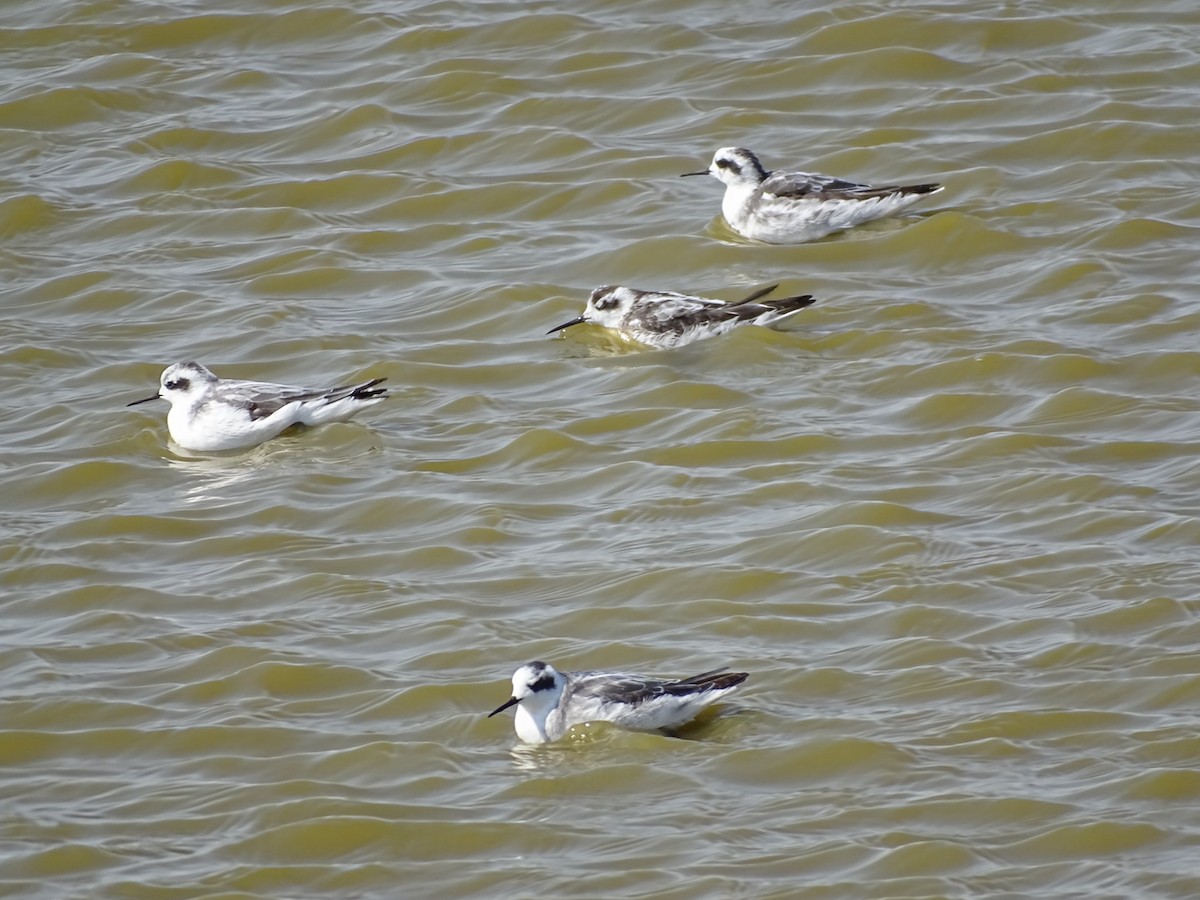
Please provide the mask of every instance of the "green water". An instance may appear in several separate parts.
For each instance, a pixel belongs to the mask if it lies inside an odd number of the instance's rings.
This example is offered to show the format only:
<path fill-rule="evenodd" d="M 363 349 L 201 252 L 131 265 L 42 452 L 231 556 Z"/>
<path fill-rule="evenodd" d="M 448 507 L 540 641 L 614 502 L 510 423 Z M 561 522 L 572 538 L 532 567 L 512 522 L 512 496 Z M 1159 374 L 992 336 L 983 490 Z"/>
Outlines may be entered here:
<path fill-rule="evenodd" d="M 0 499 L 0 894 L 32 898 L 581 897 L 727 898 L 1190 898 L 1200 895 L 1199 351 L 1200 61 L 1195 3 L 845 3 L 800 7 L 763 2 L 315 4 L 15 0 L 0 8 Z M 596 727 L 555 748 L 520 748 L 498 705 L 516 665 L 537 657 L 561 666 L 685 674 L 727 664 L 752 673 L 746 686 L 683 740 Z M 197 458 L 168 443 L 164 404 L 135 407 L 167 364 L 191 357 L 227 376 L 304 383 L 387 376 L 395 396 L 354 422 L 289 435 L 245 453 Z M 941 180 L 947 189 L 903 217 L 803 246 L 748 245 L 719 222 L 720 184 L 679 178 L 731 143 L 754 148 L 766 163 L 876 181 Z M 819 300 L 782 333 L 750 328 L 674 352 L 640 352 L 582 328 L 545 338 L 605 282 L 734 298 L 774 282 Z"/>

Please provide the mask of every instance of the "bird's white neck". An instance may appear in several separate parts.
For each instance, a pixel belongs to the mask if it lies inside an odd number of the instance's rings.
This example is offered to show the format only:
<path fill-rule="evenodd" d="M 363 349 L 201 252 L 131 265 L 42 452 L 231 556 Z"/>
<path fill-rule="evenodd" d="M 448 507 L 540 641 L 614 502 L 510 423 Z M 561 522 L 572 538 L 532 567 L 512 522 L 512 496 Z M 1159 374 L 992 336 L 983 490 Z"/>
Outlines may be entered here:
<path fill-rule="evenodd" d="M 746 205 L 758 188 L 758 183 L 742 182 L 728 184 L 722 200 L 722 212 L 727 221 L 733 223 L 738 221 L 745 215 Z"/>
<path fill-rule="evenodd" d="M 562 700 L 565 682 L 562 676 L 557 676 L 557 683 L 554 690 L 544 690 L 524 698 L 517 708 L 514 719 L 515 730 L 520 739 L 528 743 L 542 743 L 556 740 L 562 734 L 550 733 L 554 730 L 550 725 L 549 720 Z"/>
<path fill-rule="evenodd" d="M 517 707 L 515 715 L 515 729 L 519 739 L 527 743 L 543 743 L 550 740 L 546 731 L 546 721 L 553 707 L 531 711 L 523 704 Z"/>
<path fill-rule="evenodd" d="M 185 430 L 195 411 L 200 404 L 202 398 L 195 396 L 187 396 L 177 399 L 172 399 L 170 409 L 167 415 L 169 428 L 176 431 Z"/>

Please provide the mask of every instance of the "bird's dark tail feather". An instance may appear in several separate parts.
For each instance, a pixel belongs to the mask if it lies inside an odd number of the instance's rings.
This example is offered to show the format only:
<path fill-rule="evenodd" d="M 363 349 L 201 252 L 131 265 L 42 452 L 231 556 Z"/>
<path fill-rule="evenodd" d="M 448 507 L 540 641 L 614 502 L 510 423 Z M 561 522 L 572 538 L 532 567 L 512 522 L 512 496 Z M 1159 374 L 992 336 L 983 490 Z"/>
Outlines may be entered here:
<path fill-rule="evenodd" d="M 671 687 L 677 687 L 691 690 L 697 687 L 701 687 L 709 689 L 727 689 L 740 684 L 749 677 L 749 673 L 743 672 L 728 672 L 726 666 L 671 683 Z"/>
<path fill-rule="evenodd" d="M 377 378 L 360 386 L 355 387 L 349 396 L 354 399 L 363 400 L 379 397 L 386 397 L 388 393 L 388 388 L 376 388 L 375 386 L 386 380 L 386 378 Z"/>

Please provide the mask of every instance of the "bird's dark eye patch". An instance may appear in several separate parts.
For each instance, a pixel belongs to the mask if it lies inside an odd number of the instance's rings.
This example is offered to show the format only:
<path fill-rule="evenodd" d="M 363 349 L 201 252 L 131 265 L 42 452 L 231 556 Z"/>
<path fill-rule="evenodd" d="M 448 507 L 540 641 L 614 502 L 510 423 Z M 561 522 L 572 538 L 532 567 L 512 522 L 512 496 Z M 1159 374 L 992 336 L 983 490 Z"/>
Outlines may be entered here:
<path fill-rule="evenodd" d="M 532 692 L 537 692 L 552 689 L 555 683 L 554 678 L 547 673 L 530 684 L 529 687 Z"/>
<path fill-rule="evenodd" d="M 593 299 L 593 306 L 598 310 L 605 310 L 612 309 L 618 306 L 618 301 L 614 292 L 609 292 Z"/>
<path fill-rule="evenodd" d="M 741 168 L 737 163 L 729 159 L 721 158 L 716 161 L 716 165 L 718 168 L 727 169 L 736 172 L 740 172 Z"/>
<path fill-rule="evenodd" d="M 185 391 L 189 389 L 190 385 L 190 381 L 185 378 L 177 378 L 166 382 L 164 387 L 169 390 L 178 390 Z"/>

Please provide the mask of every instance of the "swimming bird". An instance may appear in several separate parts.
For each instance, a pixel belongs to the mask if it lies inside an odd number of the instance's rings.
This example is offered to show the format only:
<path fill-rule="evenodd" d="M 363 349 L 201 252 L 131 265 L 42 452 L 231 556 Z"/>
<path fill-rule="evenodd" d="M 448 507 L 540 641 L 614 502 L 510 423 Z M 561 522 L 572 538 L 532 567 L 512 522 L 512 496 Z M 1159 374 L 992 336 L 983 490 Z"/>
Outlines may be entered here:
<path fill-rule="evenodd" d="M 831 233 L 895 214 L 927 196 L 944 189 L 937 183 L 873 186 L 816 173 L 767 171 L 753 152 L 744 148 L 726 147 L 717 150 L 709 168 L 681 176 L 711 175 L 727 185 L 721 206 L 724 218 L 735 231 L 747 238 L 768 243 L 787 244 L 812 241 Z"/>
<path fill-rule="evenodd" d="M 810 294 L 756 302 L 779 286 L 772 285 L 754 292 L 742 300 L 732 303 L 674 292 L 647 291 L 623 286 L 603 286 L 592 291 L 583 314 L 552 328 L 548 335 L 577 324 L 592 323 L 615 330 L 626 339 L 661 349 L 680 347 L 698 340 L 719 335 L 745 324 L 772 326 L 816 301 Z"/>
<path fill-rule="evenodd" d="M 689 722 L 704 709 L 736 688 L 749 676 L 744 672 L 728 672 L 723 668 L 678 680 L 660 680 L 638 675 L 594 671 L 580 672 L 560 672 L 547 662 L 533 661 L 518 668 L 512 678 L 513 693 L 511 698 L 490 713 L 488 718 L 512 706 L 517 705 L 514 723 L 517 736 L 524 742 L 536 744 L 559 740 L 573 725 L 605 720 L 628 730 L 647 731 L 677 728 Z"/>
<path fill-rule="evenodd" d="M 131 406 L 157 399 L 166 399 L 172 404 L 166 422 L 171 438 L 183 448 L 198 451 L 216 451 L 252 447 L 273 438 L 294 424 L 313 426 L 347 420 L 365 407 L 388 397 L 387 389 L 375 387 L 386 379 L 379 378 L 356 385 L 314 389 L 277 384 L 219 378 L 202 364 L 189 361 L 170 365 L 161 375 L 159 393 L 127 404 Z"/>

